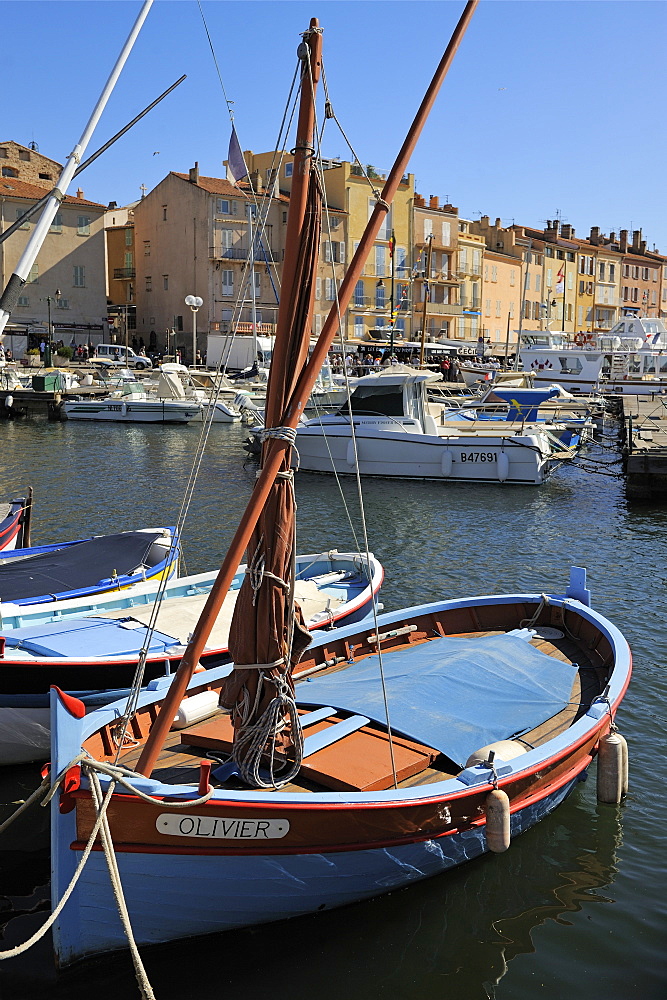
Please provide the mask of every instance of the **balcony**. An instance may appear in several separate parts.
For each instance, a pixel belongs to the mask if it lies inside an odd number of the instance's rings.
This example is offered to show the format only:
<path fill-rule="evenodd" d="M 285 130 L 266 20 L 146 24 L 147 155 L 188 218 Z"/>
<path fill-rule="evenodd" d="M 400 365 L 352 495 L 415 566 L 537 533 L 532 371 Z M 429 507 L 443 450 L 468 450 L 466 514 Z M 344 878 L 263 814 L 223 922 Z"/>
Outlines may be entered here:
<path fill-rule="evenodd" d="M 461 315 L 463 306 L 457 303 L 446 303 L 428 302 L 426 311 L 427 315 L 446 316 Z M 423 303 L 420 303 L 415 307 L 418 312 L 423 309 Z"/>
<path fill-rule="evenodd" d="M 114 268 L 114 273 L 113 275 L 114 279 L 134 279 L 136 276 L 136 270 L 133 268 Z"/>
<path fill-rule="evenodd" d="M 213 246 L 209 248 L 209 258 L 216 260 L 232 260 L 245 261 L 251 258 L 251 252 L 249 249 L 237 247 L 225 248 Z M 255 261 L 258 265 L 267 261 L 271 263 L 278 263 L 282 261 L 285 251 L 265 249 L 255 253 Z"/>

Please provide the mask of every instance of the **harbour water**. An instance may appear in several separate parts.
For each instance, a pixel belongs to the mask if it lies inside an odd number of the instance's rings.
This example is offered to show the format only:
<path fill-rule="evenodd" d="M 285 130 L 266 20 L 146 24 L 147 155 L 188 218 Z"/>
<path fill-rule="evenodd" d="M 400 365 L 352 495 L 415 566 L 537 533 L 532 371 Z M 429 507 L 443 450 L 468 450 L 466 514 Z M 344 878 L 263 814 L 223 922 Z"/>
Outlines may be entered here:
<path fill-rule="evenodd" d="M 665 1000 L 667 981 L 664 942 L 667 929 L 667 890 L 663 858 L 667 842 L 662 814 L 666 736 L 667 665 L 667 511 L 658 507 L 629 505 L 618 465 L 600 466 L 596 474 L 575 465 L 561 468 L 546 485 L 537 488 L 370 480 L 363 484 L 369 544 L 386 568 L 382 599 L 387 610 L 444 597 L 503 592 L 563 590 L 572 564 L 587 566 L 594 606 L 621 627 L 634 652 L 634 676 L 617 721 L 630 746 L 630 794 L 620 808 L 596 804 L 594 772 L 553 815 L 515 841 L 505 855 L 482 858 L 449 874 L 360 905 L 287 923 L 145 950 L 144 960 L 157 1000 L 213 1000 L 236 995 L 305 998 L 316 992 L 320 1000 L 446 997 L 456 1000 L 561 1000 L 565 997 Z M 199 434 L 197 427 L 103 426 L 30 422 L 3 423 L 0 462 L 3 500 L 32 485 L 35 492 L 34 543 L 175 522 Z M 254 483 L 256 464 L 244 460 L 242 427 L 213 426 L 184 534 L 185 573 L 217 567 Z M 0 964 L 1 1000 L 39 998 L 115 1000 L 139 995 L 127 954 L 83 964 L 57 979 L 53 970 L 48 936 L 23 956 Z M 16 946 L 37 930 L 48 912 L 48 854 L 44 844 L 47 820 L 15 826 L 0 852 L 0 951 Z M 297 475 L 298 551 L 362 548 L 357 488 L 351 478 L 342 484 L 344 502 L 333 477 Z M 40 782 L 38 766 L 0 775 L 0 805 L 22 797 Z M 609 464 L 614 453 L 593 448 L 593 457 Z"/>

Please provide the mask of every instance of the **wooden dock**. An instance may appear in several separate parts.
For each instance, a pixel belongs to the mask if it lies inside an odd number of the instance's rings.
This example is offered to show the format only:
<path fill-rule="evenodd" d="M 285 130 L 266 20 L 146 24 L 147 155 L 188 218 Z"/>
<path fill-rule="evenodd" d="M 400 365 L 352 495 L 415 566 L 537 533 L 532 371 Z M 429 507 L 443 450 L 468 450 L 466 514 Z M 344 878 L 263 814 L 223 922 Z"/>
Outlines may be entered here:
<path fill-rule="evenodd" d="M 644 396 L 623 395 L 623 421 L 622 444 L 627 487 L 627 496 L 632 499 L 656 500 L 667 499 L 667 395 L 657 393 Z"/>

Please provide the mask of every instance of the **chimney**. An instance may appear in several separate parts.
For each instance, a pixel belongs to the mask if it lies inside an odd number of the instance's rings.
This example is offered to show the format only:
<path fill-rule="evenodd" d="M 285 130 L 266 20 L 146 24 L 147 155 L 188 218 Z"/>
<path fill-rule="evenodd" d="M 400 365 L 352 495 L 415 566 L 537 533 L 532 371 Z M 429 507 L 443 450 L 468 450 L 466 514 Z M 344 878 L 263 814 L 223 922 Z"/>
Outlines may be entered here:
<path fill-rule="evenodd" d="M 619 235 L 620 237 L 620 246 L 619 248 L 622 253 L 627 253 L 628 247 L 628 230 L 621 230 Z"/>
<path fill-rule="evenodd" d="M 589 240 L 591 244 L 596 245 L 600 244 L 600 227 L 591 227 Z"/>
<path fill-rule="evenodd" d="M 633 231 L 632 238 L 632 249 L 638 252 L 641 238 L 641 229 Z"/>
<path fill-rule="evenodd" d="M 76 195 L 77 199 L 83 199 L 84 197 L 84 193 L 82 189 L 78 188 L 76 192 Z"/>
<path fill-rule="evenodd" d="M 117 202 L 115 201 L 110 201 L 108 204 L 108 209 L 112 210 L 117 208 Z"/>
<path fill-rule="evenodd" d="M 573 234 L 572 226 L 568 224 L 563 224 L 561 228 L 561 233 L 562 237 L 566 239 L 570 239 Z"/>
<path fill-rule="evenodd" d="M 609 237 L 609 243 L 613 245 L 616 241 L 616 236 L 615 232 L 611 231 Z"/>
<path fill-rule="evenodd" d="M 190 183 L 197 184 L 199 183 L 199 168 L 198 161 L 196 161 L 193 168 L 190 168 L 189 173 L 189 179 Z"/>
<path fill-rule="evenodd" d="M 422 195 L 415 193 L 414 198 L 414 203 L 415 207 L 424 207 L 425 203 L 424 198 Z"/>
<path fill-rule="evenodd" d="M 502 228 L 501 219 L 497 217 L 495 221 L 495 227 L 496 229 L 500 229 Z"/>
<path fill-rule="evenodd" d="M 554 239 L 558 237 L 559 227 L 559 220 L 547 220 L 547 224 L 545 232 L 545 237 L 550 237 Z"/>
<path fill-rule="evenodd" d="M 431 195 L 429 201 L 429 207 L 433 209 L 439 209 L 439 197 Z"/>
<path fill-rule="evenodd" d="M 640 245 L 640 252 L 643 256 L 646 252 L 647 243 L 646 241 L 642 241 Z"/>
<path fill-rule="evenodd" d="M 258 194 L 263 194 L 263 181 L 261 172 L 259 170 L 255 170 L 250 173 L 249 179 L 251 186 L 254 192 Z"/>

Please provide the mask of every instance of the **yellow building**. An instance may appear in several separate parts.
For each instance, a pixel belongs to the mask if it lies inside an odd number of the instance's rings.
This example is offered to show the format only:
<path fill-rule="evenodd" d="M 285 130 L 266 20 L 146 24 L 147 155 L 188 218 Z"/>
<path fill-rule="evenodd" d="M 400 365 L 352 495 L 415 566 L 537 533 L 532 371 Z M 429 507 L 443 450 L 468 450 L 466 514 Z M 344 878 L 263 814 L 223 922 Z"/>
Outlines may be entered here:
<path fill-rule="evenodd" d="M 457 319 L 455 338 L 475 343 L 481 335 L 482 327 L 481 319 L 483 258 L 485 246 L 484 237 L 475 233 L 469 220 L 459 219 L 457 266 L 457 273 L 459 281 L 459 300 L 461 307 L 461 313 Z"/>
<path fill-rule="evenodd" d="M 420 337 L 425 318 L 426 340 L 451 339 L 458 336 L 457 322 L 462 313 L 462 307 L 459 301 L 458 252 L 458 236 L 459 226 L 458 209 L 450 204 L 440 205 L 438 196 L 430 196 L 428 206 L 423 196 L 415 193 L 413 231 L 414 235 L 413 306 L 413 323 L 414 337 Z"/>
<path fill-rule="evenodd" d="M 410 300 L 410 278 L 412 271 L 412 214 L 414 195 L 414 175 L 408 174 L 401 182 L 388 215 L 379 233 L 372 253 L 357 284 L 347 314 L 341 318 L 345 339 L 364 342 L 388 340 L 391 332 L 392 294 L 394 307 L 402 305 L 396 316 L 395 337 L 409 339 L 411 331 L 411 310 L 405 306 Z M 336 286 L 340 284 L 345 267 L 356 250 L 376 202 L 375 191 L 380 191 L 386 178 L 385 172 L 372 166 L 361 167 L 348 161 L 326 160 L 322 163 L 327 203 L 323 216 L 321 249 L 313 329 L 317 333 L 335 301 Z M 268 188 L 275 184 L 279 191 L 288 194 L 291 189 L 293 162 L 289 155 L 271 152 L 255 154 L 245 150 L 244 155 L 250 174 L 260 172 Z M 393 258 L 391 253 L 392 232 L 396 240 Z"/>
<path fill-rule="evenodd" d="M 516 335 L 514 331 L 519 321 L 522 298 L 522 262 L 502 251 L 485 249 L 483 269 L 483 291 L 481 316 L 482 334 L 487 345 L 493 355 L 504 355 L 513 353 L 516 345 Z"/>

